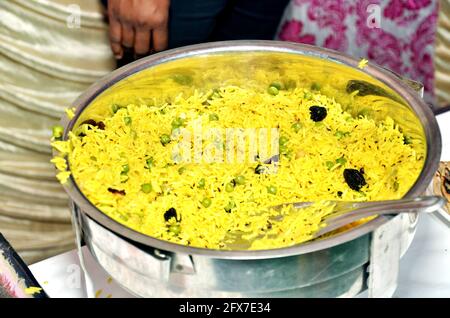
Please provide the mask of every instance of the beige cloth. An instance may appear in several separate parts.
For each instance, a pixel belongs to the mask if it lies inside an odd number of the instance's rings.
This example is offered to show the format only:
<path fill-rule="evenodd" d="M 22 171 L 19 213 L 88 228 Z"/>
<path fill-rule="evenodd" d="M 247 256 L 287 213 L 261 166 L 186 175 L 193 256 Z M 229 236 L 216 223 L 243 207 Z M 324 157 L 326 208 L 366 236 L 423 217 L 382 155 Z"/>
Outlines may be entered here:
<path fill-rule="evenodd" d="M 441 107 L 450 106 L 450 0 L 440 0 L 440 6 L 436 40 L 435 63 L 435 89 L 438 105 Z"/>
<path fill-rule="evenodd" d="M 51 152 L 49 140 L 51 135 L 51 127 L 57 123 L 65 108 L 93 82 L 116 67 L 110 50 L 106 26 L 103 20 L 100 1 L 70 0 L 1 0 L 0 5 L 0 207 L 0 230 L 24 259 L 30 263 L 73 248 L 74 242 L 67 196 L 55 178 L 55 171 L 49 161 Z M 81 24 L 77 27 L 78 16 Z"/>

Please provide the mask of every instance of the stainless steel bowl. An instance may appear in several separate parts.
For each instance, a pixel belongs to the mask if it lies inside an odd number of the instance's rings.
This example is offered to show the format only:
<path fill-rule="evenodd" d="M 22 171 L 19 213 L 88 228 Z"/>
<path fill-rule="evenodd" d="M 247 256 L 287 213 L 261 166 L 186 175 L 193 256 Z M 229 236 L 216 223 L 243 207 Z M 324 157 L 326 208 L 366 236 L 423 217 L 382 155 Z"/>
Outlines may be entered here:
<path fill-rule="evenodd" d="M 183 246 L 147 236 L 124 226 L 101 212 L 82 194 L 72 178 L 64 188 L 72 200 L 76 226 L 95 258 L 112 277 L 133 293 L 142 296 L 329 296 L 355 295 L 365 287 L 366 268 L 373 253 L 373 231 L 388 223 L 396 220 L 396 228 L 400 231 L 397 239 L 402 242 L 402 254 L 414 235 L 415 217 L 393 218 L 379 217 L 365 224 L 334 236 L 305 244 L 278 249 L 251 251 L 224 251 Z M 180 48 L 149 56 L 117 70 L 93 85 L 75 101 L 76 115 L 73 119 L 63 118 L 66 139 L 68 132 L 87 119 L 104 118 L 112 102 L 121 102 L 121 92 L 133 91 L 137 102 L 155 103 L 173 98 L 176 93 L 208 89 L 224 83 L 241 85 L 258 89 L 267 87 L 267 82 L 255 80 L 262 74 L 298 74 L 297 81 L 315 82 L 338 93 L 333 96 L 352 112 L 356 113 L 362 111 L 344 103 L 350 81 L 369 83 L 370 90 L 356 97 L 363 100 L 369 96 L 378 96 L 377 104 L 368 104 L 364 111 L 375 119 L 391 116 L 404 131 L 419 141 L 418 146 L 426 157 L 424 166 L 417 180 L 405 197 L 413 197 L 424 193 L 438 166 L 441 150 L 440 133 L 433 113 L 413 88 L 401 78 L 389 71 L 371 64 L 363 70 L 358 69 L 358 60 L 337 52 L 311 46 L 271 41 L 234 41 L 210 43 Z M 158 85 L 162 79 L 179 75 L 189 79 L 171 91 L 161 91 Z"/>

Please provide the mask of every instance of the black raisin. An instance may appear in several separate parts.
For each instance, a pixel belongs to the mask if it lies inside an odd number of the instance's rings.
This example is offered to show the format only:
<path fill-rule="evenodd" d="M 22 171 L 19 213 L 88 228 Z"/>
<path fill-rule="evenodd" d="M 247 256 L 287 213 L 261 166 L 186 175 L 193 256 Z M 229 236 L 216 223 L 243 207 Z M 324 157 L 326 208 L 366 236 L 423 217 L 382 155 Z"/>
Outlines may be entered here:
<path fill-rule="evenodd" d="M 102 130 L 106 129 L 105 128 L 105 124 L 102 122 L 96 122 L 95 120 L 91 119 L 84 121 L 81 125 L 87 124 L 98 128 Z"/>
<path fill-rule="evenodd" d="M 350 188 L 356 191 L 359 191 L 366 183 L 365 179 L 362 173 L 359 171 L 355 169 L 345 169 L 343 174 L 346 182 Z"/>
<path fill-rule="evenodd" d="M 315 122 L 319 122 L 325 119 L 327 115 L 327 110 L 325 107 L 319 106 L 312 106 L 309 108 L 310 112 L 310 118 Z"/>
<path fill-rule="evenodd" d="M 125 190 L 119 190 L 112 188 L 108 188 L 108 191 L 114 194 L 126 195 L 126 194 Z"/>
<path fill-rule="evenodd" d="M 104 130 L 105 128 L 105 124 L 101 121 L 97 123 L 97 127 L 101 130 Z"/>
<path fill-rule="evenodd" d="M 88 125 L 97 126 L 97 122 L 94 120 L 91 119 L 87 120 L 81 123 L 81 125 Z"/>
<path fill-rule="evenodd" d="M 171 208 L 164 213 L 164 218 L 166 222 L 170 220 L 171 218 L 175 218 L 178 222 L 179 221 L 177 215 L 176 209 L 175 208 Z"/>

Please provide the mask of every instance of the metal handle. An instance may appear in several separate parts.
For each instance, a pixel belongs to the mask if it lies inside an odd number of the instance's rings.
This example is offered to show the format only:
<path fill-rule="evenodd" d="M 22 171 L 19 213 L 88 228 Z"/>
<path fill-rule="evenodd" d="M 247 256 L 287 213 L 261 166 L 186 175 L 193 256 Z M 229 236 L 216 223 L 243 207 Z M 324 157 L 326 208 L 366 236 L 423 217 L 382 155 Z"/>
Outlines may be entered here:
<path fill-rule="evenodd" d="M 424 85 L 421 83 L 402 76 L 391 70 L 387 68 L 383 67 L 381 67 L 385 70 L 389 72 L 395 76 L 414 90 L 419 94 L 419 96 L 423 98 L 424 92 Z M 435 115 L 438 115 L 445 112 L 450 111 L 450 104 L 443 106 L 439 107 L 438 105 L 432 104 L 428 104 Z"/>
<path fill-rule="evenodd" d="M 363 202 L 358 207 L 358 204 L 354 205 L 355 209 L 350 212 L 337 216 L 332 216 L 323 221 L 327 224 L 324 228 L 317 232 L 316 236 L 319 236 L 353 222 L 357 221 L 363 218 L 375 215 L 393 215 L 401 213 L 410 213 L 414 212 L 427 213 L 432 213 L 443 207 L 447 200 L 439 196 L 425 196 L 411 199 L 394 200 L 375 202 Z"/>
<path fill-rule="evenodd" d="M 401 75 L 385 67 L 380 67 L 382 68 L 390 73 L 406 84 L 418 93 L 420 97 L 423 97 L 424 93 L 424 85 L 421 83 L 417 81 L 412 80 Z"/>

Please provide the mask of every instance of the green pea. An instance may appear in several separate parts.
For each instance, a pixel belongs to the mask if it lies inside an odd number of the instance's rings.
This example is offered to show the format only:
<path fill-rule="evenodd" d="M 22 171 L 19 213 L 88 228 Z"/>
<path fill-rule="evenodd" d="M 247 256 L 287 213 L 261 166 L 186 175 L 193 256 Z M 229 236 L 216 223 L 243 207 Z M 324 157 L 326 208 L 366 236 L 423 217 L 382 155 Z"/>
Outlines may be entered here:
<path fill-rule="evenodd" d="M 341 131 L 337 130 L 339 131 L 336 131 L 335 135 L 338 139 L 339 140 L 343 138 L 344 137 L 348 136 L 350 134 L 349 132 L 345 132 Z"/>
<path fill-rule="evenodd" d="M 181 231 L 181 226 L 178 224 L 171 224 L 169 227 L 169 232 L 170 232 L 175 235 L 179 235 Z"/>
<path fill-rule="evenodd" d="M 152 190 L 152 185 L 149 183 L 144 183 L 146 184 L 142 184 L 141 187 L 142 192 L 146 193 L 147 194 L 151 192 Z"/>
<path fill-rule="evenodd" d="M 232 201 L 229 201 L 227 205 L 224 207 L 226 208 L 224 208 L 227 213 L 231 213 L 232 209 L 234 209 L 236 206 L 235 202 L 231 200 Z"/>
<path fill-rule="evenodd" d="M 268 186 L 267 189 L 268 193 L 271 194 L 275 195 L 277 193 L 277 189 L 276 187 L 271 185 L 272 186 Z"/>
<path fill-rule="evenodd" d="M 241 175 L 238 176 L 234 179 L 236 184 L 240 185 L 244 185 L 245 183 L 245 177 Z"/>
<path fill-rule="evenodd" d="M 171 139 L 171 137 L 169 135 L 165 134 L 164 134 L 160 136 L 160 141 L 163 146 L 164 146 L 170 143 Z"/>
<path fill-rule="evenodd" d="M 285 154 L 284 152 L 285 157 L 290 160 L 293 158 L 293 152 L 292 150 L 288 150 Z"/>
<path fill-rule="evenodd" d="M 281 145 L 285 145 L 289 140 L 290 139 L 285 136 L 281 136 L 279 139 L 279 144 Z"/>
<path fill-rule="evenodd" d="M 62 126 L 58 125 L 57 125 L 52 127 L 52 134 L 54 138 L 58 139 L 62 137 L 64 132 L 64 128 Z"/>
<path fill-rule="evenodd" d="M 130 169 L 129 170 L 129 165 L 127 164 L 123 165 L 122 166 L 122 174 L 126 174 L 128 173 Z"/>
<path fill-rule="evenodd" d="M 313 84 L 312 82 L 311 89 L 312 90 L 316 90 L 314 91 L 320 90 L 321 87 L 320 86 L 318 83 L 314 82 Z"/>
<path fill-rule="evenodd" d="M 120 108 L 121 107 L 117 104 L 112 104 L 111 109 L 111 110 L 113 114 L 117 113 L 117 112 Z"/>
<path fill-rule="evenodd" d="M 288 151 L 288 147 L 285 145 L 280 145 L 279 148 L 279 152 L 282 154 L 286 154 Z"/>
<path fill-rule="evenodd" d="M 282 90 L 284 87 L 282 83 L 278 82 L 272 82 L 270 85 L 270 87 L 274 87 L 278 90 Z"/>
<path fill-rule="evenodd" d="M 404 135 L 403 139 L 403 143 L 406 145 L 412 144 L 412 138 L 410 136 Z"/>
<path fill-rule="evenodd" d="M 207 207 L 211 206 L 212 202 L 213 201 L 209 198 L 204 198 L 201 202 L 201 203 L 205 208 L 209 208 Z"/>
<path fill-rule="evenodd" d="M 186 171 L 186 167 L 181 167 L 178 169 L 178 173 L 180 174 L 182 174 Z"/>
<path fill-rule="evenodd" d="M 234 185 L 231 183 L 227 183 L 225 187 L 226 192 L 233 192 L 234 190 Z"/>
<path fill-rule="evenodd" d="M 341 131 L 336 131 L 335 136 L 339 139 L 340 139 L 344 137 L 344 133 Z"/>
<path fill-rule="evenodd" d="M 146 167 L 147 169 L 151 169 L 154 164 L 154 160 L 152 156 L 151 158 L 147 159 L 146 162 Z"/>
<path fill-rule="evenodd" d="M 183 119 L 178 117 L 179 118 L 177 118 L 173 120 L 171 125 L 173 126 L 171 127 L 175 129 L 181 127 L 183 125 L 184 121 Z"/>
<path fill-rule="evenodd" d="M 292 125 L 291 127 L 294 132 L 298 133 L 301 129 L 302 127 L 300 123 L 298 122 L 297 122 L 293 124 Z"/>
<path fill-rule="evenodd" d="M 191 85 L 193 81 L 193 79 L 190 75 L 182 74 L 176 74 L 173 76 L 173 80 L 177 83 L 181 85 Z"/>
<path fill-rule="evenodd" d="M 219 116 L 215 113 L 209 115 L 209 120 L 212 121 L 217 121 L 219 120 Z"/>
<path fill-rule="evenodd" d="M 343 156 L 341 157 L 337 159 L 336 158 L 336 163 L 341 165 L 345 165 L 345 164 L 347 161 Z"/>
<path fill-rule="evenodd" d="M 131 125 L 132 121 L 131 117 L 127 116 L 128 117 L 124 117 L 124 123 L 127 125 Z"/>
<path fill-rule="evenodd" d="M 201 178 L 198 183 L 198 187 L 200 188 L 204 188 L 206 183 L 205 179 L 203 178 Z"/>
<path fill-rule="evenodd" d="M 279 90 L 275 87 L 273 86 L 269 86 L 268 90 L 267 90 L 269 94 L 273 95 L 274 96 L 278 95 L 279 94 Z"/>
<path fill-rule="evenodd" d="M 395 192 L 397 192 L 399 189 L 399 182 L 398 181 L 394 181 L 393 186 Z"/>
<path fill-rule="evenodd" d="M 326 167 L 328 168 L 329 171 L 333 166 L 334 168 L 335 163 L 334 165 L 334 162 L 330 161 L 327 161 L 326 163 Z"/>
<path fill-rule="evenodd" d="M 367 117 L 370 113 L 371 112 L 369 108 L 364 108 L 360 110 L 357 115 L 359 117 Z"/>

